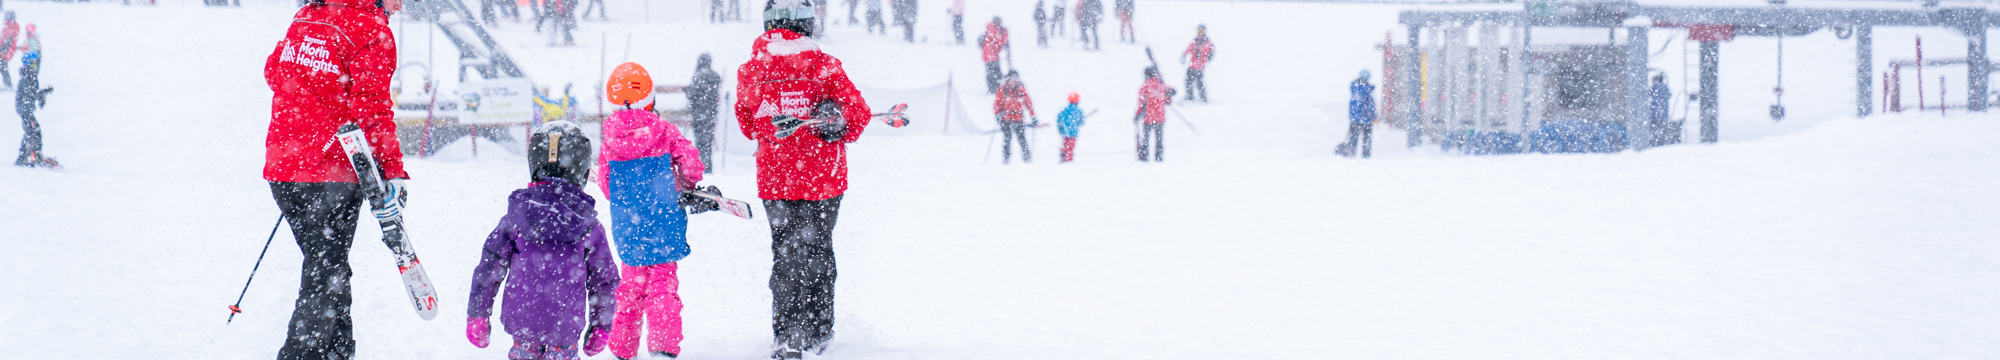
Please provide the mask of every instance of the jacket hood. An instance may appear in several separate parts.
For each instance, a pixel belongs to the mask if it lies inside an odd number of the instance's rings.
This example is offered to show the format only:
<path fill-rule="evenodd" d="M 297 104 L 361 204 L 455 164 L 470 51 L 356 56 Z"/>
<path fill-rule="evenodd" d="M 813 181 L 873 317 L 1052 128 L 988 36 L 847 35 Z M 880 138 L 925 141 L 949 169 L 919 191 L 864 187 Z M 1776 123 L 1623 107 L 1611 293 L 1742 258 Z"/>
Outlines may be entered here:
<path fill-rule="evenodd" d="M 820 50 L 812 39 L 786 29 L 774 29 L 763 33 L 753 44 L 753 57 L 778 56 L 786 56 L 811 51 Z"/>
<path fill-rule="evenodd" d="M 510 196 L 509 216 L 517 216 L 525 231 L 526 242 L 557 245 L 579 243 L 583 242 L 595 221 L 595 199 L 589 196 L 578 186 L 560 178 L 545 178 L 540 182 L 534 183 L 528 188 L 517 190 Z"/>

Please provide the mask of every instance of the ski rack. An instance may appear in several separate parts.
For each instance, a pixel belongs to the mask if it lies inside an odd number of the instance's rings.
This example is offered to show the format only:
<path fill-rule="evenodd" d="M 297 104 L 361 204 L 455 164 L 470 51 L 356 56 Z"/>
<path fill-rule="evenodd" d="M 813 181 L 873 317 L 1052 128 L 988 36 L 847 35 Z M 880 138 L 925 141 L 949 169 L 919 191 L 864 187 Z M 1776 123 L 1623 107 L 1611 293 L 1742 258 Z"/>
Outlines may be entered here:
<path fill-rule="evenodd" d="M 415 19 L 433 22 L 458 49 L 461 55 L 459 68 L 460 78 L 464 78 L 468 67 L 477 71 L 481 77 L 486 79 L 527 77 L 480 23 L 480 19 L 458 0 L 416 0 L 408 3 L 404 13 Z"/>

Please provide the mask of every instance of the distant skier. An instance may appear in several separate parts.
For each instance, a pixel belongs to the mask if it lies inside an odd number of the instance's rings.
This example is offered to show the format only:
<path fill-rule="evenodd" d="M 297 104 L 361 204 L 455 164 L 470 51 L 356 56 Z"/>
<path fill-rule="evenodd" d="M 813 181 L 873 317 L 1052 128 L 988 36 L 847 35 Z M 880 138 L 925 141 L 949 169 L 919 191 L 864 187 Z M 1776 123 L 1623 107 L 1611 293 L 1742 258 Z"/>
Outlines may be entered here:
<path fill-rule="evenodd" d="M 799 359 L 804 352 L 821 352 L 833 336 L 834 282 L 837 274 L 832 243 L 839 208 L 847 187 L 847 143 L 857 141 L 872 118 L 869 107 L 836 58 L 820 51 L 815 41 L 807 37 L 815 21 L 811 14 L 799 10 L 809 6 L 804 0 L 770 0 L 764 13 L 765 33 L 754 42 L 752 59 L 738 69 L 736 113 L 743 135 L 760 145 L 756 156 L 758 195 L 763 200 L 772 231 L 773 264 L 771 282 L 774 338 L 772 359 Z M 775 116 L 822 121 L 781 139 L 772 121 Z"/>
<path fill-rule="evenodd" d="M 1173 100 L 1173 90 L 1164 83 L 1156 67 L 1148 66 L 1143 72 L 1145 79 L 1139 91 L 1139 107 L 1134 119 L 1135 123 L 1142 123 L 1136 140 L 1138 161 L 1147 162 L 1149 142 L 1153 149 L 1151 153 L 1154 161 L 1163 161 L 1164 143 L 1163 139 L 1167 108 Z"/>
<path fill-rule="evenodd" d="M 1137 35 L 1136 30 L 1133 26 L 1133 20 L 1136 4 L 1136 0 L 1114 0 L 1116 14 L 1120 22 L 1119 29 L 1120 39 L 1129 43 L 1135 43 Z"/>
<path fill-rule="evenodd" d="M 1050 12 L 1051 18 L 1049 23 L 1050 33 L 1053 37 L 1064 36 L 1064 25 L 1066 10 L 1061 0 L 1059 0 L 1052 5 L 1053 7 Z"/>
<path fill-rule="evenodd" d="M 986 74 L 987 93 L 992 94 L 998 89 L 1003 74 L 1000 64 L 1002 57 L 1001 52 L 1007 52 L 1006 56 L 1011 66 L 1011 44 L 1007 28 L 1003 26 L 1000 17 L 996 16 L 986 27 L 985 33 L 981 35 L 980 40 L 982 51 L 982 60 L 985 66 Z"/>
<path fill-rule="evenodd" d="M 1080 97 L 1078 93 L 1072 92 L 1068 94 L 1068 106 L 1057 115 L 1057 128 L 1063 139 L 1063 144 L 1061 150 L 1061 162 L 1065 163 L 1073 161 L 1073 154 L 1080 128 L 1086 120 L 1086 115 L 1079 108 Z"/>
<path fill-rule="evenodd" d="M 872 33 L 879 28 L 882 34 L 886 35 L 888 29 L 883 19 L 882 0 L 867 0 L 866 19 L 866 27 L 865 31 Z"/>
<path fill-rule="evenodd" d="M 1076 9 L 1077 14 L 1076 18 L 1079 26 L 1080 39 L 1093 50 L 1101 48 L 1101 36 L 1098 30 L 1098 26 L 1103 20 L 1103 8 L 1101 0 L 1080 0 Z"/>
<path fill-rule="evenodd" d="M 697 66 L 690 84 L 685 91 L 689 104 L 696 146 L 699 150 L 701 162 L 705 164 L 713 164 L 712 159 L 714 148 L 714 137 L 717 125 L 717 115 L 719 111 L 721 76 L 711 69 L 712 57 L 707 53 L 701 53 L 697 60 Z M 707 172 L 712 173 L 714 168 L 708 167 Z"/>
<path fill-rule="evenodd" d="M 1032 101 L 1020 78 L 1019 73 L 1015 71 L 1009 71 L 995 98 L 994 111 L 1002 137 L 1002 154 L 1003 164 L 1007 163 L 1011 156 L 1011 145 L 1017 140 L 1022 150 L 1022 159 L 1024 163 L 1031 162 L 1031 153 L 1025 131 L 1031 125 L 1027 123 L 1028 118 L 1036 116 Z M 1037 118 L 1034 123 L 1040 123 Z"/>
<path fill-rule="evenodd" d="M 1037 43 L 1039 47 L 1047 48 L 1048 44 L 1048 25 L 1047 21 L 1048 17 L 1044 3 L 1038 0 L 1033 15 L 1036 26 L 1037 36 Z"/>
<path fill-rule="evenodd" d="M 1370 73 L 1367 69 L 1362 69 L 1357 78 L 1350 85 L 1350 97 L 1348 114 L 1350 121 L 1347 140 L 1337 147 L 1336 152 L 1341 156 L 1352 157 L 1358 152 L 1362 158 L 1369 158 L 1372 154 L 1372 129 L 1374 121 L 1378 118 L 1377 108 L 1372 95 L 1375 86 L 1369 83 Z"/>
<path fill-rule="evenodd" d="M 914 27 L 917 19 L 918 5 L 917 0 L 890 0 L 892 9 L 894 14 L 894 25 L 903 27 L 906 42 L 915 42 Z"/>
<path fill-rule="evenodd" d="M 508 197 L 508 210 L 485 241 L 478 264 L 474 269 L 467 311 L 467 336 L 472 345 L 483 349 L 490 344 L 491 320 L 496 295 L 505 292 L 500 319 L 514 343 L 508 354 L 510 359 L 578 360 L 578 342 L 581 337 L 584 356 L 593 356 L 605 349 L 612 326 L 612 315 L 618 308 L 612 292 L 621 284 L 616 262 L 612 257 L 605 227 L 598 221 L 594 200 L 581 186 L 588 179 L 593 156 L 590 141 L 579 126 L 565 120 L 541 125 L 532 133 L 528 155 L 530 182 L 526 188 L 513 191 Z"/>
<path fill-rule="evenodd" d="M 46 106 L 48 94 L 52 92 L 54 88 L 44 88 L 39 85 L 39 68 L 41 56 L 41 48 L 35 24 L 27 24 L 27 30 L 23 47 L 23 62 L 20 71 L 21 78 L 16 91 L 16 109 L 22 121 L 23 131 L 22 144 L 15 165 L 19 166 L 53 168 L 61 167 L 56 160 L 42 152 L 43 138 L 39 123 L 34 114 L 36 110 Z"/>
<path fill-rule="evenodd" d="M 299 294 L 278 359 L 352 359 L 354 352 L 351 281 L 352 271 L 348 258 L 364 198 L 355 171 L 341 146 L 334 143 L 335 130 L 344 124 L 356 124 L 364 131 L 386 183 L 386 205 L 371 211 L 379 220 L 399 217 L 407 197 L 406 179 L 393 113 L 389 86 L 396 68 L 396 43 L 388 24 L 388 15 L 401 9 L 400 0 L 384 0 L 380 9 L 374 1 L 346 0 L 315 0 L 297 12 L 282 40 L 267 58 L 263 73 L 273 94 L 263 173 L 304 257 Z"/>
<path fill-rule="evenodd" d="M 963 29 L 965 0 L 953 0 L 953 4 L 948 9 L 948 13 L 952 19 L 952 27 L 955 43 L 961 45 L 965 43 L 965 33 Z"/>
<path fill-rule="evenodd" d="M 1214 53 L 1214 47 L 1205 33 L 1205 25 L 1197 25 L 1197 35 L 1188 48 L 1183 52 L 1182 62 L 1188 64 L 1185 87 L 1187 94 L 1185 100 L 1196 101 L 1198 92 L 1200 102 L 1208 103 L 1205 84 L 1205 67 L 1212 58 Z"/>
<path fill-rule="evenodd" d="M 597 166 L 598 184 L 610 204 L 613 233 L 621 262 L 622 281 L 617 288 L 617 312 L 609 335 L 612 355 L 626 360 L 637 356 L 643 326 L 649 352 L 658 357 L 675 357 L 681 353 L 683 305 L 678 294 L 678 262 L 691 253 L 687 238 L 687 211 L 681 207 L 682 198 L 702 179 L 706 164 L 699 159 L 699 153 L 674 125 L 659 118 L 654 112 L 653 80 L 643 67 L 629 62 L 617 66 L 607 82 L 607 99 L 619 108 L 605 121 Z"/>
<path fill-rule="evenodd" d="M 600 15 L 600 21 L 608 21 L 607 9 L 604 3 L 604 0 L 591 0 L 578 19 L 587 19 L 589 14 L 594 10 Z"/>
<path fill-rule="evenodd" d="M 859 19 L 855 16 L 860 0 L 844 0 L 848 8 L 848 16 L 849 20 L 847 24 L 851 26 L 859 23 Z"/>
<path fill-rule="evenodd" d="M 20 29 L 15 19 L 14 11 L 9 10 L 5 12 L 5 20 L 4 29 L 0 29 L 0 80 L 3 80 L 6 86 L 13 86 L 12 76 L 3 70 L 8 69 L 8 64 L 18 52 L 17 43 L 20 33 Z"/>

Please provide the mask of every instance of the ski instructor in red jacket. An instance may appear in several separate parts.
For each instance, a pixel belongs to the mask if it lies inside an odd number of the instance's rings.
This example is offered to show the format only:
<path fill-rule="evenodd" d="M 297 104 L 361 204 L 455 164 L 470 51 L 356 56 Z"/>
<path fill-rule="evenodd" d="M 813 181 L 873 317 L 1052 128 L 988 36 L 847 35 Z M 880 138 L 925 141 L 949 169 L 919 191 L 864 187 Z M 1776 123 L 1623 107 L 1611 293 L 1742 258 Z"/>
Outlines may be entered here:
<path fill-rule="evenodd" d="M 773 359 L 799 359 L 804 352 L 821 352 L 833 335 L 835 260 L 831 237 L 844 191 L 847 187 L 846 144 L 857 140 L 871 119 L 871 110 L 845 73 L 839 60 L 820 51 L 811 36 L 814 24 L 812 0 L 769 0 L 764 11 L 764 32 L 753 43 L 752 59 L 739 68 L 737 93 L 741 95 L 734 107 L 743 135 L 759 144 L 756 152 L 758 195 L 763 201 L 772 231 L 774 264 L 769 285 L 773 294 Z M 780 139 L 771 118 L 783 116 L 820 121 Z"/>
<path fill-rule="evenodd" d="M 285 35 L 268 58 L 264 72 L 273 95 L 271 119 L 266 140 L 266 161 L 263 174 L 304 256 L 300 289 L 279 359 L 352 359 L 355 347 L 352 329 L 349 253 L 363 200 L 354 170 L 333 137 L 341 125 L 355 123 L 365 131 L 375 157 L 395 194 L 387 211 L 378 211 L 377 216 L 388 216 L 401 209 L 402 180 L 407 179 L 392 117 L 389 86 L 397 58 L 395 43 L 387 23 L 387 14 L 402 8 L 399 0 L 314 0 L 297 12 Z"/>

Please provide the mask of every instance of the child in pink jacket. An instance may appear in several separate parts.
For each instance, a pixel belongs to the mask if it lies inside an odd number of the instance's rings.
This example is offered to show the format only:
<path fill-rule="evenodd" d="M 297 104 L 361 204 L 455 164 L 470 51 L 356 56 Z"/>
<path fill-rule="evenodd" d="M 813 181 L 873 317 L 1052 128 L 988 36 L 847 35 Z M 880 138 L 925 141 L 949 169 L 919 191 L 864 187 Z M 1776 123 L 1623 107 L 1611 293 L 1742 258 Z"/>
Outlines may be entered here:
<path fill-rule="evenodd" d="M 680 206 L 681 192 L 692 189 L 701 180 L 705 166 L 699 158 L 699 153 L 674 125 L 664 121 L 652 112 L 652 81 L 643 68 L 633 63 L 624 63 L 614 70 L 608 85 L 608 99 L 620 108 L 605 121 L 597 171 L 598 183 L 611 204 L 612 232 L 621 261 L 621 282 L 615 291 L 617 304 L 609 344 L 613 355 L 621 360 L 637 357 L 642 321 L 648 340 L 648 351 L 657 356 L 677 357 L 683 337 L 680 313 L 682 304 L 678 296 L 677 262 L 690 253 L 686 238 L 686 211 Z"/>

